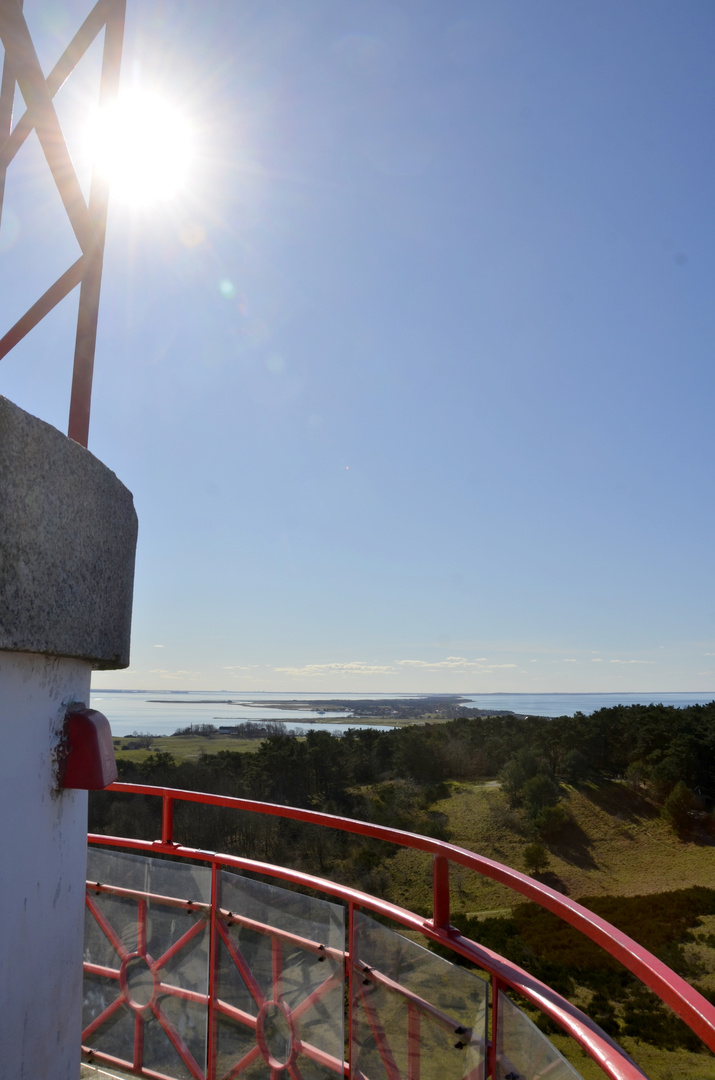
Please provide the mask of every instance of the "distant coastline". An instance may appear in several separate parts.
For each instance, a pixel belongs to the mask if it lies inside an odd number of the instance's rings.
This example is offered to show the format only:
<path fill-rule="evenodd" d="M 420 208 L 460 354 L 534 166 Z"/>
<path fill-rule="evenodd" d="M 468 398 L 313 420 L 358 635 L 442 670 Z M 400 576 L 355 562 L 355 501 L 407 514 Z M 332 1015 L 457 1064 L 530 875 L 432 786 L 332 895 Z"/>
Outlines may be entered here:
<path fill-rule="evenodd" d="M 605 706 L 663 703 L 677 707 L 709 703 L 715 699 L 715 692 L 618 693 L 614 692 L 516 694 L 507 692 L 468 694 L 365 693 L 240 691 L 172 690 L 154 688 L 148 690 L 92 689 L 91 705 L 108 716 L 114 735 L 130 735 L 136 730 L 164 736 L 190 723 L 200 723 L 275 722 L 290 727 L 317 726 L 337 734 L 361 724 L 396 726 L 406 723 L 440 722 L 452 716 L 504 715 L 546 717 L 592 713 Z"/>

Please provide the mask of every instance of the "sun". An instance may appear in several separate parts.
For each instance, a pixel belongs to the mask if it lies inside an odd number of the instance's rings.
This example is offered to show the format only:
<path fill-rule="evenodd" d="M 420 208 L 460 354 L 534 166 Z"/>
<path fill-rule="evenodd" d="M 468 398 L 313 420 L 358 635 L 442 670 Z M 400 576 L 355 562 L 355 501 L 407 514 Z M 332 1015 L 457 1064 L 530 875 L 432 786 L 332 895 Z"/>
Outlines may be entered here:
<path fill-rule="evenodd" d="M 87 134 L 88 148 L 95 169 L 110 183 L 112 197 L 136 206 L 148 205 L 171 200 L 185 188 L 190 172 L 193 154 L 192 126 L 182 112 L 160 96 L 142 91 L 134 91 L 122 95 L 110 106 L 97 112 L 90 123 Z"/>

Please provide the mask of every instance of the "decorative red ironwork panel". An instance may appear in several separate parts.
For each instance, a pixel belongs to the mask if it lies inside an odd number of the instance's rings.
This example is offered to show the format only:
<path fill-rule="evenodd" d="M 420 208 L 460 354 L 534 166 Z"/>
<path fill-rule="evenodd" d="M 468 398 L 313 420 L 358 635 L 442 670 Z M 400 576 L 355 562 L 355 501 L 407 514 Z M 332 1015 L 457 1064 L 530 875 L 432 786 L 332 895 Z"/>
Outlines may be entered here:
<path fill-rule="evenodd" d="M 342 906 L 228 873 L 214 874 L 207 868 L 91 848 L 88 862 L 83 1045 L 95 1058 L 151 1076 L 176 1078 L 235 1077 L 302 1080 L 327 1080 L 344 1075 L 345 926 Z"/>
<path fill-rule="evenodd" d="M 221 873 L 221 909 L 219 914 L 215 980 L 216 1076 L 230 1078 L 245 1075 L 254 1079 L 331 1080 L 344 1074 L 344 997 L 345 941 L 344 911 L 341 906 L 225 872 Z"/>
<path fill-rule="evenodd" d="M 86 906 L 83 1045 L 109 1061 L 163 1076 L 204 1080 L 207 1050 L 206 1023 L 208 996 L 211 870 L 205 868 L 119 853 L 89 851 L 88 869 L 92 879 L 87 885 Z"/>

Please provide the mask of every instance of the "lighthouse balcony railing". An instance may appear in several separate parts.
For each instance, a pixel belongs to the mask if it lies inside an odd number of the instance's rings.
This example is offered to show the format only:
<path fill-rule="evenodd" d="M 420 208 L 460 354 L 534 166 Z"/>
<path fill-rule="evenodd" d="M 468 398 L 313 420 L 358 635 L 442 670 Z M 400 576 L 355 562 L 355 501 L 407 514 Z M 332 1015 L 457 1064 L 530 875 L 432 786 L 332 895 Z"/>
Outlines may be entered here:
<path fill-rule="evenodd" d="M 613 1080 L 633 1080 L 644 1075 L 623 1049 L 581 1010 L 517 965 L 458 932 L 450 923 L 450 865 L 464 867 L 501 884 L 547 909 L 603 948 L 676 1012 L 710 1049 L 715 1051 L 715 1008 L 674 972 L 626 935 L 574 901 L 526 875 L 467 850 L 436 839 L 328 814 L 229 797 L 117 782 L 111 792 L 155 797 L 162 802 L 161 837 L 155 840 L 89 835 L 84 974 L 83 1058 L 87 1061 L 154 1078 L 309 1080 L 339 1076 L 365 1080 L 577 1080 L 579 1074 L 523 1010 L 537 1010 L 557 1025 Z M 426 853 L 432 860 L 433 907 L 429 919 L 386 900 L 309 873 L 248 858 L 188 847 L 174 839 L 174 807 L 177 802 L 225 808 L 297 821 L 383 841 Z M 473 967 L 444 959 L 421 943 L 436 943 Z"/>

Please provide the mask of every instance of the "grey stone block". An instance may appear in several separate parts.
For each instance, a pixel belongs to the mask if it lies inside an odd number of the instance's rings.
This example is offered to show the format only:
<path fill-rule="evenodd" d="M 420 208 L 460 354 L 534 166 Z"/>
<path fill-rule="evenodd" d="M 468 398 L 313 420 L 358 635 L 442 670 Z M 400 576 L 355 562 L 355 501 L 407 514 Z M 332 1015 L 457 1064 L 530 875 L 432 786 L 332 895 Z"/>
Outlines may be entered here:
<path fill-rule="evenodd" d="M 81 446 L 0 395 L 0 649 L 39 653 L 88 660 L 99 670 L 128 667 L 137 521 L 131 494 L 108 468 Z"/>

